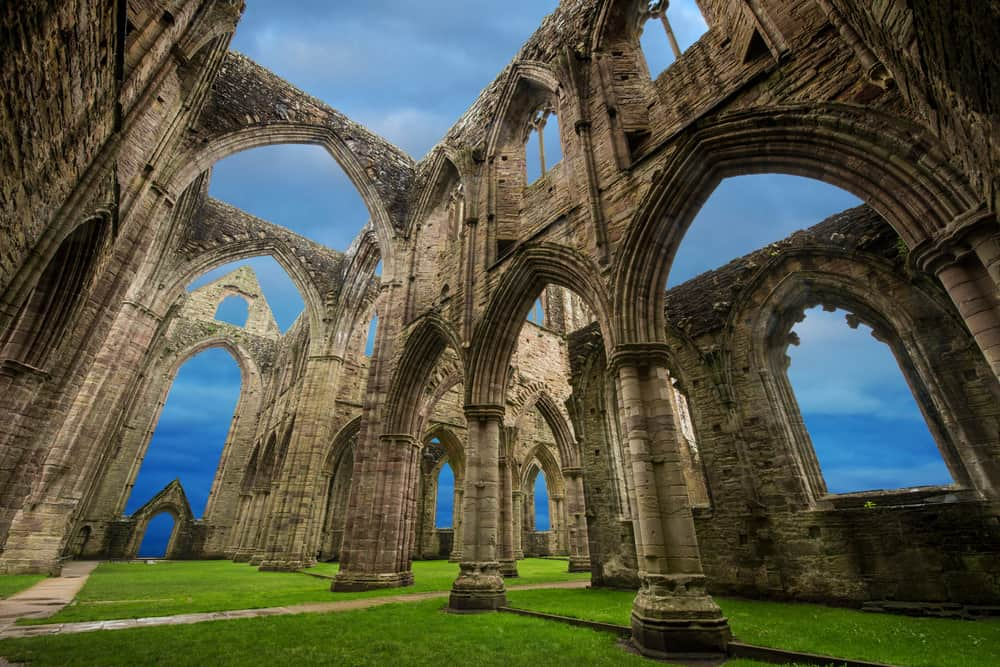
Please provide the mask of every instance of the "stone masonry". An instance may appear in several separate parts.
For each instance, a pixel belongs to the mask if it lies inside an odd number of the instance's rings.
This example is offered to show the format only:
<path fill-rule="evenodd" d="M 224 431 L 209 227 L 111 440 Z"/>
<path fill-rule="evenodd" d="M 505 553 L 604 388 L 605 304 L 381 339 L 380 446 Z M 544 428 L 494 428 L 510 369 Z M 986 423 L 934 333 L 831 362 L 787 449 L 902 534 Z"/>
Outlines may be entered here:
<path fill-rule="evenodd" d="M 292 570 L 334 557 L 341 562 L 336 591 L 412 584 L 412 558 L 450 557 L 461 567 L 448 605 L 464 612 L 496 609 L 524 554 L 568 554 L 570 569 L 590 569 L 594 584 L 634 589 L 633 641 L 647 656 L 723 651 L 730 635 L 712 592 L 953 613 L 985 613 L 1000 606 L 1000 228 L 1000 122 L 996 3 L 878 0 L 697 0 L 710 29 L 663 73 L 649 72 L 638 37 L 670 20 L 669 2 L 564 0 L 426 157 L 417 162 L 393 145 L 228 47 L 244 8 L 242 0 L 43 1 L 0 6 L 0 541 L 0 572 L 56 572 L 69 557 L 132 557 L 150 518 L 165 510 L 177 518 L 170 557 L 229 558 L 272 570 Z M 787 347 L 805 308 L 844 308 L 892 348 L 954 481 L 947 487 L 829 494 L 787 377 Z M 212 164 L 236 152 L 282 142 L 322 145 L 350 177 L 371 214 L 348 251 L 338 253 L 207 196 Z M 813 177 L 857 194 L 866 204 L 817 225 L 666 292 L 663 287 L 684 232 L 722 178 L 769 172 Z M 196 519 L 179 484 L 171 484 L 131 517 L 122 513 L 174 375 L 184 360 L 211 346 L 229 350 L 242 370 L 242 392 L 204 515 Z M 226 262 L 272 256 L 300 289 L 306 309 L 288 332 L 280 334 L 251 272 L 243 269 L 189 294 L 185 286 Z M 558 125 L 562 159 L 528 183 L 525 142 L 540 120 Z M 457 478 L 452 528 L 434 526 L 437 477 L 446 462 Z M 539 473 L 547 481 L 553 530 L 534 531 L 532 488 Z M 248 300 L 250 317 L 242 328 L 215 321 L 215 309 L 230 294 Z M 379 317 L 373 355 L 363 353 L 372 315 Z M 525 322 L 539 299 L 542 321 Z"/>

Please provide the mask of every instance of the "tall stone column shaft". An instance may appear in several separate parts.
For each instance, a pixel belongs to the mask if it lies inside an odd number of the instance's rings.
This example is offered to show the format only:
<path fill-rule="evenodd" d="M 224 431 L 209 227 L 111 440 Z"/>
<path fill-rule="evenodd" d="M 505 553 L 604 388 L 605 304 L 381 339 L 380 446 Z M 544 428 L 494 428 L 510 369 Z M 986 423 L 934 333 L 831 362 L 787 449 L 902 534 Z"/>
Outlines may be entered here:
<path fill-rule="evenodd" d="M 501 573 L 505 578 L 518 577 L 517 565 L 514 550 L 514 508 L 512 492 L 513 480 L 513 462 L 510 456 L 504 455 L 499 458 L 500 490 L 500 547 L 498 557 Z"/>
<path fill-rule="evenodd" d="M 586 521 L 583 476 L 583 468 L 564 468 L 563 472 L 566 488 L 568 522 L 569 526 L 569 572 L 575 572 L 590 571 L 589 541 Z"/>
<path fill-rule="evenodd" d="M 506 602 L 504 583 L 497 558 L 500 483 L 499 471 L 500 432 L 504 412 L 502 406 L 467 406 L 465 411 L 468 424 L 468 441 L 463 504 L 463 526 L 462 530 L 463 550 L 459 576 L 453 584 L 449 601 L 449 608 L 456 611 L 481 611 L 494 610 Z"/>
<path fill-rule="evenodd" d="M 523 523 L 524 501 L 524 495 L 523 491 L 517 490 L 512 490 L 513 526 L 513 552 L 515 560 L 521 560 L 525 557 L 523 549 Z"/>
<path fill-rule="evenodd" d="M 693 520 L 674 430 L 669 378 L 666 366 L 666 351 L 655 345 L 644 345 L 639 349 L 629 348 L 616 354 L 612 366 L 616 371 L 623 410 L 624 430 L 635 487 L 636 543 L 639 566 L 640 589 L 633 604 L 632 619 L 633 641 L 644 655 L 663 658 L 673 654 L 696 652 L 723 653 L 731 636 L 726 618 L 707 592 Z"/>
<path fill-rule="evenodd" d="M 449 558 L 449 562 L 461 562 L 463 549 L 463 502 L 464 490 L 462 487 L 465 481 L 456 479 L 455 483 L 456 487 L 453 496 L 453 518 L 452 522 L 453 534 L 453 547 Z"/>
<path fill-rule="evenodd" d="M 380 437 L 376 459 L 369 471 L 372 475 L 377 496 L 365 499 L 369 503 L 378 504 L 379 511 L 372 514 L 380 517 L 378 528 L 372 527 L 372 537 L 363 552 L 359 552 L 350 562 L 350 568 L 338 574 L 331 588 L 335 591 L 357 591 L 413 585 L 411 554 L 413 547 L 417 506 L 416 497 L 419 474 L 420 443 L 413 436 L 406 434 L 387 434 Z"/>

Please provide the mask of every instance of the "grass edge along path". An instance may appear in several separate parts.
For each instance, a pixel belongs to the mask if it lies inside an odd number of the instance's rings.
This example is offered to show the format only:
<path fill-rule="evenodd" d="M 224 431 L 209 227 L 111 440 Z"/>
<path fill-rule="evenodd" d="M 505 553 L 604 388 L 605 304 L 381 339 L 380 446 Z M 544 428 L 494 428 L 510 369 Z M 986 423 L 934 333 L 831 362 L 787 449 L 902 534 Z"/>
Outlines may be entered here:
<path fill-rule="evenodd" d="M 46 575 L 33 575 L 5 574 L 0 576 L 0 599 L 6 599 L 33 586 L 46 578 Z"/>
<path fill-rule="evenodd" d="M 734 634 L 740 641 L 763 646 L 915 667 L 995 667 L 1000 664 L 1000 619 L 973 621 L 930 618 L 919 618 L 863 612 L 858 610 L 803 603 L 786 603 L 726 598 L 716 598 L 729 620 Z M 621 625 L 628 625 L 634 592 L 599 589 L 564 590 L 508 591 L 508 606 Z"/>
<path fill-rule="evenodd" d="M 211 622 L 181 626 L 164 626 L 0 641 L 0 654 L 13 662 L 28 662 L 34 667 L 72 665 L 244 665 L 251 664 L 296 665 L 475 664 L 479 667 L 547 664 L 574 667 L 581 665 L 649 665 L 647 661 L 621 650 L 612 635 L 506 614 L 460 615 L 441 613 L 442 600 L 429 600 L 333 614 L 309 614 Z"/>
<path fill-rule="evenodd" d="M 167 561 L 149 565 L 140 562 L 122 563 L 102 563 L 94 572 L 73 603 L 48 618 L 18 622 L 23 625 L 85 622 L 152 617 L 196 613 L 282 607 L 319 602 L 329 602 L 429 592 L 448 591 L 458 574 L 458 564 L 442 561 L 414 561 L 415 584 L 409 587 L 347 593 L 330 592 L 330 580 L 297 573 L 262 572 L 248 565 L 221 560 L 211 561 Z M 508 585 L 589 580 L 589 573 L 567 573 L 565 562 L 539 559 L 527 559 L 518 563 L 526 576 L 508 580 Z"/>

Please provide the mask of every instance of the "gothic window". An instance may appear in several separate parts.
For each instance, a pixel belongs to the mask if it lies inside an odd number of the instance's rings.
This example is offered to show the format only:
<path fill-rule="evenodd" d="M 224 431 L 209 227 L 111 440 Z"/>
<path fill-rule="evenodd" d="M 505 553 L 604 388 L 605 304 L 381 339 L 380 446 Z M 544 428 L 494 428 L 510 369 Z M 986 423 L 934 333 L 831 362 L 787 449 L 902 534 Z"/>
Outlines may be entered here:
<path fill-rule="evenodd" d="M 435 508 L 435 528 L 453 528 L 455 478 L 450 464 L 446 461 L 441 467 L 438 474 Z"/>
<path fill-rule="evenodd" d="M 562 157 L 558 120 L 554 110 L 550 107 L 543 107 L 534 113 L 529 122 L 525 151 L 525 161 L 527 173 L 527 184 L 533 183 L 543 176 L 555 165 L 561 161 Z"/>
<path fill-rule="evenodd" d="M 952 484 L 953 480 L 897 357 L 885 338 L 854 315 L 841 310 L 814 307 L 806 311 L 804 318 L 789 335 L 788 378 L 828 491 L 838 493 Z"/>
<path fill-rule="evenodd" d="M 177 522 L 171 513 L 164 511 L 151 518 L 148 523 L 138 552 L 139 558 L 164 558 Z"/>
<path fill-rule="evenodd" d="M 64 240 L 42 273 L 33 290 L 22 306 L 13 324 L 4 335 L 2 343 L 3 357 L 36 368 L 42 368 L 51 353 L 68 333 L 70 322 L 85 294 L 94 273 L 107 226 L 104 218 L 95 218 L 80 225 Z"/>
<path fill-rule="evenodd" d="M 368 329 L 368 333 L 366 341 L 365 354 L 369 358 L 373 356 L 375 347 L 378 324 L 378 316 L 374 314 L 370 321 Z"/>
<path fill-rule="evenodd" d="M 707 31 L 708 27 L 695 0 L 650 0 L 640 18 L 640 43 L 650 74 L 654 78 L 667 69 L 696 41 Z"/>
<path fill-rule="evenodd" d="M 527 320 L 539 326 L 545 326 L 545 316 L 543 304 L 541 298 L 538 298 L 534 303 L 527 317 Z"/>
<path fill-rule="evenodd" d="M 216 320 L 228 323 L 238 327 L 245 327 L 248 319 L 249 311 L 249 305 L 247 301 L 244 297 L 237 295 L 229 295 L 219 304 L 214 317 Z"/>

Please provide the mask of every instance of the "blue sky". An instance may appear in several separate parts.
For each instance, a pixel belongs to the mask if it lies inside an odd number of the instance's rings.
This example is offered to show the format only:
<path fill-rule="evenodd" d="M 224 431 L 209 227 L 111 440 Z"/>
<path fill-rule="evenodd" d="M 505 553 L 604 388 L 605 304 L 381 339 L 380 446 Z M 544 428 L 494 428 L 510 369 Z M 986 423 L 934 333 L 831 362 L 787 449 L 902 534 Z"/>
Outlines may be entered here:
<path fill-rule="evenodd" d="M 556 0 L 509 0 L 503 3 L 474 3 L 458 0 L 426 0 L 417 4 L 372 0 L 352 3 L 311 0 L 276 2 L 250 0 L 232 46 L 296 85 L 389 139 L 418 160 L 434 145 L 516 53 L 523 42 L 556 5 Z M 792 349 L 791 378 L 831 491 L 904 486 L 946 480 L 926 428 L 914 405 L 889 350 L 865 334 L 847 329 L 842 314 L 832 319 L 822 312 L 797 325 L 803 345 Z M 210 194 L 337 250 L 345 250 L 368 218 L 367 210 L 345 174 L 322 148 L 310 146 L 275 146 L 235 154 L 214 166 Z M 825 184 L 796 177 L 761 175 L 724 180 L 696 219 L 680 247 L 667 285 L 675 285 L 860 202 L 855 197 Z M 178 375 L 128 507 L 138 507 L 174 477 L 180 477 L 200 515 L 238 393 L 239 371 L 234 362 L 206 352 L 187 364 Z M 246 263 L 254 268 L 283 332 L 304 307 L 293 283 L 273 259 L 260 258 L 221 267 L 193 283 L 200 286 Z M 704 28 L 690 0 L 673 0 L 669 17 L 683 48 L 692 42 Z M 653 76 L 672 56 L 660 25 L 649 24 L 643 38 Z M 442 502 L 451 503 L 451 493 L 442 493 Z"/>

